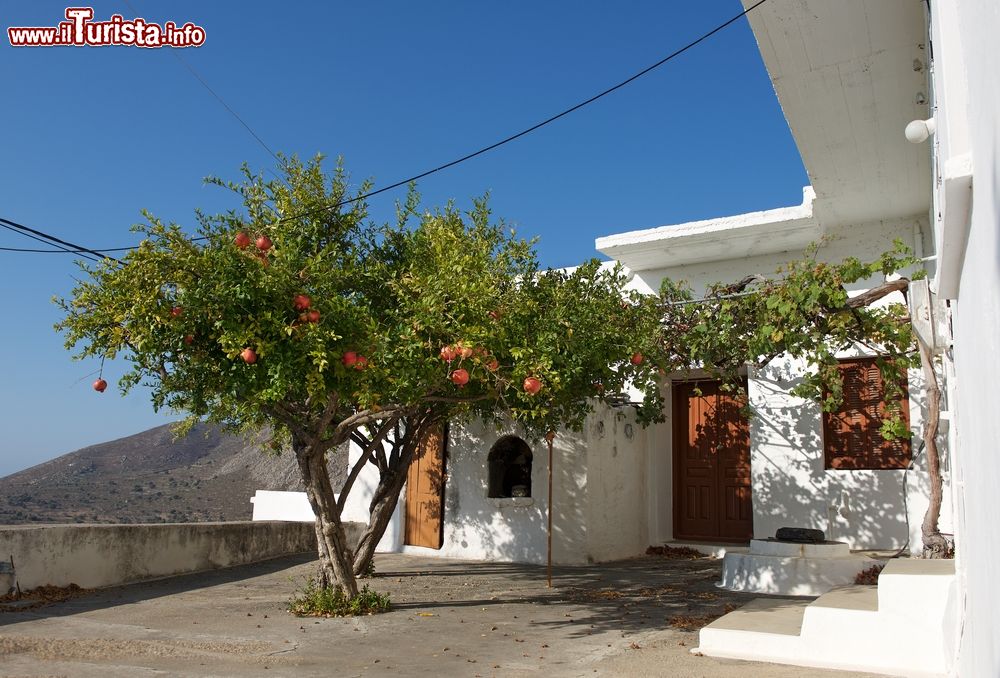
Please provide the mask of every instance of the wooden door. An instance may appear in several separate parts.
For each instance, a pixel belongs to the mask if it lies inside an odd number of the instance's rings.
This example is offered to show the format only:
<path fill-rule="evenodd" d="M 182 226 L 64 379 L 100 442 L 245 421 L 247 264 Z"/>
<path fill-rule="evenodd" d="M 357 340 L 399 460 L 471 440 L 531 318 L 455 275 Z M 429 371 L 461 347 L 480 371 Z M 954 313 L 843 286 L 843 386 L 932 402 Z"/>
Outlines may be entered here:
<path fill-rule="evenodd" d="M 406 490 L 404 533 L 404 543 L 408 545 L 423 546 L 436 549 L 441 548 L 443 541 L 443 506 L 445 482 L 445 450 L 446 430 L 435 430 L 426 436 L 408 470 Z"/>
<path fill-rule="evenodd" d="M 739 413 L 741 405 L 737 399 L 721 390 L 719 381 L 678 382 L 674 387 L 674 528 L 675 537 L 680 539 L 747 542 L 752 536 L 749 435 L 746 418 Z"/>

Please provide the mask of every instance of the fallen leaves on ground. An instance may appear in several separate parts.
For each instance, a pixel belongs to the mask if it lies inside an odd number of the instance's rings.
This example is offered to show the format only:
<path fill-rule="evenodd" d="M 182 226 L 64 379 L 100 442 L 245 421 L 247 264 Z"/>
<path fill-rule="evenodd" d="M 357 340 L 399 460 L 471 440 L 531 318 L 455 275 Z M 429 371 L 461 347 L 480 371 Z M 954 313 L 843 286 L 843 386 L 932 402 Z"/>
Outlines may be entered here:
<path fill-rule="evenodd" d="M 728 604 L 720 611 L 696 615 L 682 614 L 672 616 L 667 620 L 669 627 L 683 631 L 696 631 L 707 625 L 722 616 L 738 608 L 738 605 Z"/>
<path fill-rule="evenodd" d="M 884 564 L 879 564 L 863 570 L 856 575 L 854 583 L 857 585 L 877 585 L 880 573 L 885 566 Z"/>
<path fill-rule="evenodd" d="M 665 546 L 649 546 L 646 551 L 646 555 L 654 555 L 664 557 L 670 559 L 696 559 L 709 557 L 706 554 L 689 547 L 684 546 L 676 547 L 664 545 Z"/>
<path fill-rule="evenodd" d="M 620 591 L 612 589 L 589 590 L 587 589 L 574 589 L 571 593 L 574 598 L 578 600 L 589 600 L 593 601 L 604 600 L 616 600 L 622 598 L 625 594 Z"/>
<path fill-rule="evenodd" d="M 27 591 L 22 591 L 19 596 L 15 593 L 0 596 L 0 611 L 23 610 L 33 609 L 46 604 L 61 602 L 90 593 L 91 589 L 84 589 L 76 584 L 72 583 L 64 587 L 44 585 Z M 8 604 L 17 603 L 16 607 Z M 29 605 L 25 603 L 31 601 Z"/>

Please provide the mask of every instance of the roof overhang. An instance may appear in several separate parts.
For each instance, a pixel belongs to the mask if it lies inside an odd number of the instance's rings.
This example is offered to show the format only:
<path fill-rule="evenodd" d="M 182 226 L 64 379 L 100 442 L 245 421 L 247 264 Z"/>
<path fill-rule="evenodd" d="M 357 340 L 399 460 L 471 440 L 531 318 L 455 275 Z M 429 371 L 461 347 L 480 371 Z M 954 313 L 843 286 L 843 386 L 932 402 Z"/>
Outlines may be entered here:
<path fill-rule="evenodd" d="M 929 117 L 927 36 L 923 2 L 916 0 L 776 0 L 762 5 L 747 15 L 778 98 L 823 211 L 826 222 L 855 223 L 929 213 L 931 197 L 930 153 L 926 144 L 907 143 L 903 131 L 908 122 Z M 754 0 L 743 0 L 746 7 Z"/>
<path fill-rule="evenodd" d="M 596 239 L 597 250 L 637 271 L 715 260 L 801 250 L 833 227 L 859 227 L 874 222 L 929 214 L 931 195 L 930 155 L 926 144 L 908 144 L 902 131 L 910 120 L 928 118 L 924 9 L 918 0 L 773 0 L 747 14 L 765 64 L 811 182 L 801 205 L 734 216 L 622 233 Z M 742 0 L 747 7 L 755 0 Z"/>
<path fill-rule="evenodd" d="M 814 212 L 814 193 L 811 187 L 804 187 L 801 205 L 624 233 L 598 238 L 595 247 L 602 253 L 621 262 L 633 271 L 639 271 L 722 259 L 746 257 L 788 251 L 800 251 L 820 238 L 822 231 Z"/>

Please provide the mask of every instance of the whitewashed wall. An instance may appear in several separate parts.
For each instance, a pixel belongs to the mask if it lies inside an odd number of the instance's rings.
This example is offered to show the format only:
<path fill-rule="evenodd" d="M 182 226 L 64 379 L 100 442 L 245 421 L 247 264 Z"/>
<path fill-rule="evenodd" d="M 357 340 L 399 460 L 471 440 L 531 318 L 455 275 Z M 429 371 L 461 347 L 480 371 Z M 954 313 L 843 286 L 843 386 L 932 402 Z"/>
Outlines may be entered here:
<path fill-rule="evenodd" d="M 750 397 L 758 412 L 751 424 L 754 522 L 755 537 L 767 537 L 784 524 L 817 527 L 857 548 L 900 548 L 908 541 L 915 550 L 920 546 L 919 525 L 926 507 L 927 485 L 924 456 L 915 444 L 915 469 L 906 473 L 906 501 L 903 471 L 824 471 L 819 408 L 786 394 L 802 368 L 778 361 L 750 377 Z M 673 525 L 671 392 L 664 388 L 666 423 L 644 429 L 633 421 L 631 409 L 602 411 L 591 416 L 581 433 L 560 433 L 555 447 L 553 555 L 556 563 L 575 564 L 633 556 L 642 553 L 648 545 L 672 540 Z M 449 436 L 443 546 L 440 550 L 402 545 L 405 492 L 379 549 L 478 560 L 544 563 L 546 558 L 546 509 L 547 451 L 544 443 L 535 443 L 531 499 L 488 499 L 486 455 L 499 437 L 517 430 L 496 431 L 476 423 L 452 425 Z M 820 258 L 836 262 L 848 256 L 870 257 L 890 247 L 894 238 L 900 238 L 923 255 L 927 220 L 914 217 L 829 230 L 832 240 L 821 249 Z M 714 281 L 731 281 L 752 273 L 772 273 L 777 266 L 802 254 L 791 252 L 747 259 L 710 262 L 635 274 L 630 286 L 645 291 L 656 289 L 664 276 L 687 281 L 698 291 Z M 346 520 L 367 520 L 367 507 L 378 476 L 371 466 L 360 475 L 345 513 Z M 919 370 L 911 372 L 911 425 L 918 433 L 922 419 Z M 950 531 L 951 519 L 946 510 L 941 522 L 944 530 Z M 359 452 L 352 448 L 351 464 Z"/>
<path fill-rule="evenodd" d="M 964 614 L 957 674 L 964 676 L 1000 676 L 1000 622 L 997 615 L 1000 586 L 996 568 L 1000 558 L 1000 540 L 995 516 L 1000 515 L 1000 406 L 1000 188 L 1000 53 L 996 37 L 1000 34 L 1000 5 L 994 0 L 968 0 L 961 3 L 934 2 L 932 6 L 938 31 L 934 48 L 941 60 L 964 61 L 968 106 L 965 110 L 963 97 L 950 94 L 938 102 L 939 110 L 953 139 L 967 137 L 971 153 L 973 179 L 971 215 L 957 227 L 967 230 L 968 238 L 962 261 L 957 301 L 953 302 L 954 362 L 954 436 L 956 443 L 957 516 L 957 562 Z M 935 89 L 943 90 L 939 69 L 935 68 Z M 951 158 L 941 157 L 940 165 Z"/>
<path fill-rule="evenodd" d="M 824 529 L 828 538 L 848 543 L 852 549 L 898 549 L 907 545 L 914 554 L 921 551 L 920 525 L 927 508 L 929 482 L 926 470 L 926 456 L 920 448 L 919 437 L 925 418 L 923 388 L 924 381 L 919 370 L 910 370 L 908 375 L 910 391 L 910 426 L 916 435 L 912 442 L 913 470 L 828 470 L 824 468 L 821 410 L 816 403 L 789 395 L 788 390 L 800 382 L 806 365 L 787 358 L 778 358 L 762 370 L 752 372 L 748 381 L 749 398 L 755 413 L 750 422 L 751 458 L 755 537 L 773 536 L 780 526 L 797 526 Z M 946 494 L 941 522 L 946 532 L 951 527 L 950 502 Z M 950 484 L 946 465 L 944 472 L 946 490 Z"/>
<path fill-rule="evenodd" d="M 500 430 L 475 422 L 467 424 L 454 423 L 449 429 L 444 508 L 444 541 L 441 549 L 404 545 L 405 487 L 397 511 L 377 551 L 503 562 L 545 563 L 547 559 L 547 513 L 548 449 L 543 440 L 533 444 L 513 425 Z M 635 421 L 631 407 L 620 411 L 603 407 L 599 413 L 589 416 L 582 432 L 560 431 L 555 440 L 553 454 L 553 562 L 557 564 L 582 564 L 641 555 L 650 543 L 647 434 Z M 533 450 L 531 498 L 491 498 L 487 496 L 487 455 L 497 439 L 508 434 L 521 435 Z M 368 521 L 367 507 L 378 476 L 374 467 L 369 467 L 359 476 L 345 510 L 344 520 Z M 351 449 L 351 464 L 358 458 L 358 450 Z"/>
<path fill-rule="evenodd" d="M 587 560 L 598 562 L 629 557 L 642 554 L 650 544 L 650 491 L 669 493 L 668 489 L 651 487 L 647 480 L 648 459 L 653 439 L 653 428 L 645 429 L 636 423 L 633 407 L 619 409 L 603 408 L 587 422 L 587 490 L 585 520 L 588 547 Z"/>
<path fill-rule="evenodd" d="M 354 521 L 368 524 L 370 516 L 369 506 L 379 480 L 379 474 L 377 468 L 369 462 L 360 473 L 351 490 L 342 515 L 343 521 Z M 405 494 L 401 493 L 399 501 L 383 536 L 376 547 L 376 552 L 397 552 L 401 550 L 403 538 L 403 508 L 405 504 Z M 355 464 L 361 456 L 360 448 L 352 442 L 349 449 L 348 462 L 348 472 Z"/>
<path fill-rule="evenodd" d="M 780 357 L 765 369 L 749 375 L 749 394 L 757 415 L 751 420 L 751 464 L 755 537 L 771 537 L 779 526 L 791 525 L 823 529 L 834 539 L 846 541 L 854 548 L 901 548 L 909 540 L 910 549 L 920 550 L 920 524 L 927 506 L 928 484 L 925 469 L 926 459 L 919 447 L 919 438 L 914 438 L 914 469 L 905 474 L 906 499 L 904 500 L 904 471 L 824 471 L 821 416 L 818 405 L 790 396 L 787 392 L 801 376 L 803 367 Z M 848 256 L 871 257 L 892 247 L 893 239 L 900 238 L 922 257 L 929 232 L 927 219 L 916 217 L 827 229 L 831 239 L 818 253 L 821 260 L 836 262 Z M 648 461 L 649 535 L 651 544 L 671 540 L 673 531 L 671 392 L 665 388 L 667 424 L 646 431 L 650 452 Z M 802 255 L 799 251 L 750 258 L 713 261 L 635 273 L 634 286 L 649 292 L 657 289 L 664 277 L 686 281 L 698 294 L 714 281 L 730 282 L 751 274 L 773 274 L 778 266 Z M 923 418 L 922 378 L 918 369 L 909 373 L 911 389 L 911 429 L 919 435 Z M 947 500 L 941 523 L 945 532 L 951 530 L 952 521 Z M 948 477 L 947 446 L 943 446 L 946 483 Z M 852 291 L 867 289 L 872 282 L 855 284 Z"/>
<path fill-rule="evenodd" d="M 533 444 L 527 440 L 532 452 L 531 498 L 489 498 L 487 490 L 487 456 L 492 446 L 504 435 L 519 433 L 514 429 L 499 431 L 479 423 L 459 425 L 453 423 L 449 429 L 444 515 L 444 542 L 440 550 L 406 546 L 404 552 L 448 557 L 507 562 L 545 563 L 546 559 L 546 530 L 547 448 L 544 442 Z M 556 510 L 554 517 L 553 556 L 555 563 L 579 562 L 585 549 L 585 536 L 581 522 L 580 488 L 586 483 L 586 461 L 578 439 L 560 435 L 554 449 L 553 497 Z"/>

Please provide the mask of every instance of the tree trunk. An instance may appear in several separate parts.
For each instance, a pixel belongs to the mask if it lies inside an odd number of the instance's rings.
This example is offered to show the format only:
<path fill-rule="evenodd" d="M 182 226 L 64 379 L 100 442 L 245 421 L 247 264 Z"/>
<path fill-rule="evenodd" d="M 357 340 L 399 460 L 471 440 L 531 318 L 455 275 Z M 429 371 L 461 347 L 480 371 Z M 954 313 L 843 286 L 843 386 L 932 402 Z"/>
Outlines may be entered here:
<path fill-rule="evenodd" d="M 376 548 L 383 535 L 395 509 L 403 486 L 406 482 L 408 469 L 418 449 L 425 432 L 432 428 L 431 418 L 411 418 L 406 421 L 402 440 L 392 441 L 398 453 L 390 454 L 386 471 L 380 474 L 380 479 L 369 506 L 370 518 L 367 526 L 359 541 L 354 560 L 354 573 L 360 575 L 368 570 Z"/>
<path fill-rule="evenodd" d="M 921 526 L 924 558 L 946 558 L 950 550 L 948 542 L 941 533 L 938 525 L 943 497 L 943 487 L 937 443 L 937 438 L 940 416 L 940 404 L 941 396 L 932 358 L 928 348 L 918 337 L 918 343 L 927 396 L 927 420 L 924 425 L 923 436 L 925 451 L 927 456 L 930 485 L 929 505 Z"/>
<path fill-rule="evenodd" d="M 325 586 L 334 583 L 352 597 L 358 594 L 357 581 L 352 568 L 353 556 L 339 513 L 323 454 L 314 450 L 308 442 L 293 435 L 293 447 L 309 501 L 315 515 L 320 571 L 320 583 Z"/>
<path fill-rule="evenodd" d="M 408 466 L 409 458 L 406 464 L 397 463 L 382 476 L 374 493 L 370 508 L 370 517 L 369 522 L 358 543 L 354 560 L 353 570 L 355 575 L 360 575 L 367 572 L 374 555 L 375 550 L 387 527 L 398 503 L 398 499 L 407 477 L 406 470 Z"/>

